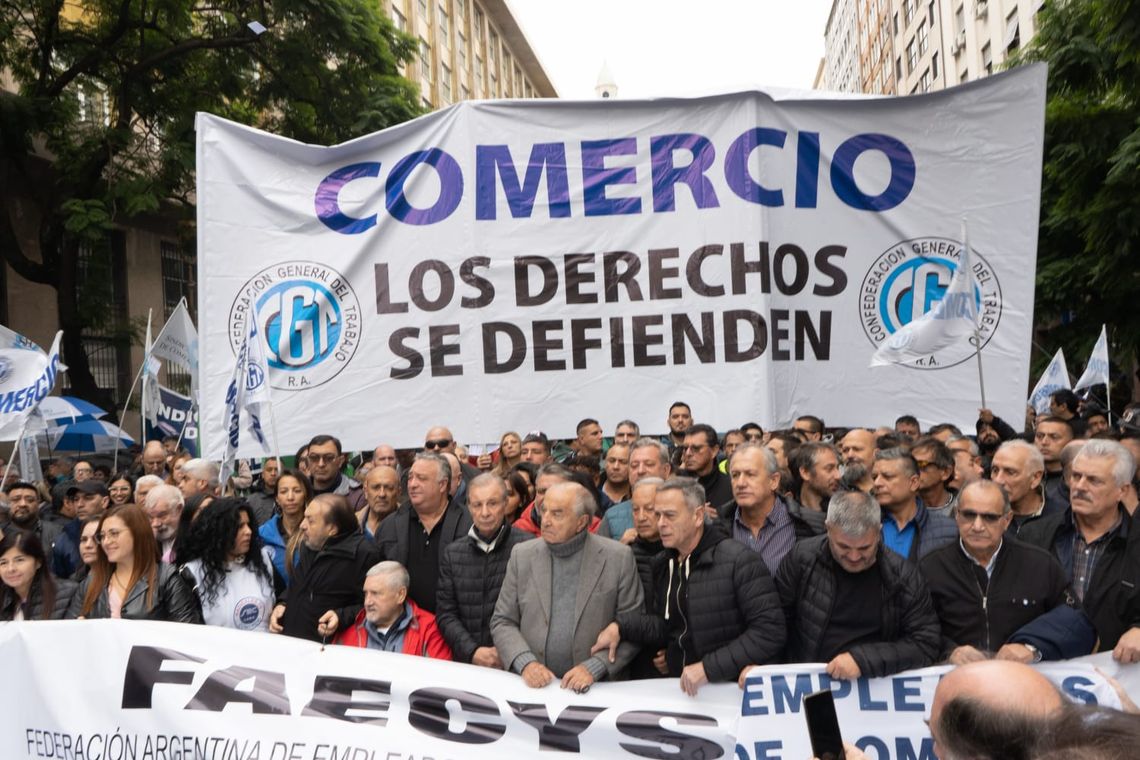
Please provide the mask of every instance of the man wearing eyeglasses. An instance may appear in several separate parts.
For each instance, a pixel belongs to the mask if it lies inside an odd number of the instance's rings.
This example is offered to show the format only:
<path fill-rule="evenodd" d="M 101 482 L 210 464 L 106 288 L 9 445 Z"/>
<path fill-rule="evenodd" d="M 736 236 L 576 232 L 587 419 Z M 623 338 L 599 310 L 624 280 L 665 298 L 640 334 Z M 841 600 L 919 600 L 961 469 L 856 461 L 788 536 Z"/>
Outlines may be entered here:
<path fill-rule="evenodd" d="M 344 496 L 355 513 L 366 505 L 366 499 L 360 483 L 344 474 L 342 470 L 346 461 L 338 438 L 327 435 L 316 435 L 308 444 L 307 461 L 313 486 L 314 496 L 325 494 L 332 494 Z"/>
<path fill-rule="evenodd" d="M 968 484 L 961 493 L 955 518 L 960 540 L 928 554 L 919 564 L 928 583 L 935 608 L 941 623 L 944 653 L 952 664 L 960 665 L 993 657 L 1028 662 L 1087 654 L 1094 640 L 1089 626 L 1077 626 L 1074 637 L 1046 636 L 1047 642 L 1039 635 L 1046 619 L 1035 626 L 1030 625 L 1055 608 L 1075 605 L 1062 566 L 1048 551 L 1024 543 L 1005 534 L 1014 516 L 1006 492 L 993 482 L 981 480 Z"/>
<path fill-rule="evenodd" d="M 695 478 L 704 490 L 708 504 L 718 512 L 732 502 L 733 498 L 731 479 L 717 467 L 717 456 L 719 452 L 719 440 L 715 429 L 706 424 L 696 424 L 685 430 L 682 448 L 682 474 Z"/>
<path fill-rule="evenodd" d="M 955 506 L 958 492 L 949 489 L 949 483 L 954 477 L 955 464 L 952 452 L 943 442 L 931 436 L 926 436 L 920 438 L 912 444 L 911 453 L 918 466 L 918 494 L 927 510 L 933 513 L 950 517 Z"/>

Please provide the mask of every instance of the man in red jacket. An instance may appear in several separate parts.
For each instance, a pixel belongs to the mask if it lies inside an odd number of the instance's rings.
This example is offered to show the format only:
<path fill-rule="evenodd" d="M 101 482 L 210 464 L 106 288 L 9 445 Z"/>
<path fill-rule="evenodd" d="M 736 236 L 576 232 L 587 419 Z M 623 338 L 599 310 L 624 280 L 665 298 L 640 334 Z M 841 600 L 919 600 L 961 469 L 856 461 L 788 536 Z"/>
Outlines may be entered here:
<path fill-rule="evenodd" d="M 357 616 L 353 624 L 336 637 L 335 644 L 366 648 L 445 660 L 452 660 L 452 653 L 439 631 L 433 614 L 419 607 L 406 596 L 410 578 L 407 571 L 398 561 L 383 561 L 368 570 L 364 583 L 364 608 Z"/>

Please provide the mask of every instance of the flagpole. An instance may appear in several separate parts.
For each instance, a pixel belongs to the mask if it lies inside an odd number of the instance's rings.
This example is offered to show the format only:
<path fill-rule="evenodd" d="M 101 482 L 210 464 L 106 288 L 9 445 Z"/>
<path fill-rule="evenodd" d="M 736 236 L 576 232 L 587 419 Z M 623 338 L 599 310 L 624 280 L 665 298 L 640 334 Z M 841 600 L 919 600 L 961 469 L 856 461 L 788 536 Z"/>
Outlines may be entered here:
<path fill-rule="evenodd" d="M 260 355 L 265 359 L 266 369 L 265 385 L 267 404 L 269 408 L 270 435 L 271 439 L 272 457 L 276 460 L 279 472 L 281 468 L 279 449 L 279 440 L 277 436 L 274 406 L 272 399 L 272 387 L 268 373 L 270 369 L 268 362 L 266 350 L 267 346 L 264 342 L 260 347 Z M 257 332 L 259 342 L 263 340 L 263 332 L 259 328 Z M 251 314 L 250 318 L 256 319 L 255 314 Z"/>
<path fill-rule="evenodd" d="M 988 408 L 986 401 L 981 350 L 982 346 L 980 334 L 978 331 L 975 331 L 974 338 L 976 349 L 980 392 L 982 408 Z"/>
<path fill-rule="evenodd" d="M 983 409 L 987 408 L 984 380 L 982 358 L 982 343 L 980 331 L 975 320 L 973 340 L 976 350 L 977 363 L 979 379 L 979 386 L 981 401 L 981 406 Z M 963 216 L 961 220 L 961 226 L 964 254 L 962 260 L 965 261 L 969 259 L 969 244 L 967 224 L 966 218 Z"/>
<path fill-rule="evenodd" d="M 8 460 L 7 464 L 5 468 L 3 478 L 0 482 L 0 487 L 6 482 L 14 460 L 19 454 L 19 449 L 26 431 L 30 414 L 25 416 L 23 421 L 11 455 Z"/>
<path fill-rule="evenodd" d="M 145 359 L 138 371 L 130 388 L 119 418 L 120 426 L 125 416 L 129 405 L 130 399 L 145 367 Z M 118 448 L 116 448 L 115 454 L 113 460 L 113 468 L 117 473 Z"/>
<path fill-rule="evenodd" d="M 145 449 L 146 441 L 147 403 L 147 384 L 144 380 L 143 393 L 141 394 L 140 409 L 140 439 Z M 152 334 L 152 321 L 153 309 L 148 309 L 148 319 L 146 337 L 146 344 L 144 352 L 143 365 L 144 373 L 147 369 L 150 357 Z"/>

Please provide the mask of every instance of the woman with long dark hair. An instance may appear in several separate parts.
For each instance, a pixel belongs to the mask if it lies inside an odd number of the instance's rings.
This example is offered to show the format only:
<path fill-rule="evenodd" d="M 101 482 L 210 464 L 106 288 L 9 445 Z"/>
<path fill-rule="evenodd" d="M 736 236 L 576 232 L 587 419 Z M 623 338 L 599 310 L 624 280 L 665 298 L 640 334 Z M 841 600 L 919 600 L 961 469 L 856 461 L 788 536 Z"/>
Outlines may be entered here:
<path fill-rule="evenodd" d="M 137 505 L 129 504 L 112 508 L 103 514 L 96 537 L 99 544 L 99 551 L 94 564 L 72 601 L 67 617 L 142 619 L 195 623 L 201 623 L 201 617 L 192 591 L 172 565 L 158 562 L 158 546 L 145 512 Z"/>
<path fill-rule="evenodd" d="M 179 521 L 178 531 L 174 544 L 174 561 L 181 566 L 192 560 L 197 558 L 199 549 L 196 545 L 196 535 L 192 529 L 200 513 L 213 503 L 215 497 L 208 493 L 199 493 L 185 499 Z"/>
<path fill-rule="evenodd" d="M 184 565 L 184 570 L 193 580 L 205 624 L 245 630 L 268 631 L 268 619 L 276 597 L 272 559 L 256 531 L 256 518 L 250 505 L 243 500 L 231 498 L 217 498 L 200 514 L 192 527 L 198 557 Z"/>
<path fill-rule="evenodd" d="M 127 472 L 121 472 L 112 476 L 108 483 L 109 507 L 118 506 L 122 504 L 131 503 L 133 499 L 135 485 L 134 480 Z"/>
<path fill-rule="evenodd" d="M 300 524 L 304 516 L 304 511 L 313 496 L 313 488 L 308 477 L 298 470 L 289 470 L 281 472 L 276 487 L 276 515 L 261 525 L 258 532 L 264 544 L 270 551 L 274 568 L 287 587 L 291 578 L 290 571 L 298 559 L 297 546 L 300 539 Z"/>
<path fill-rule="evenodd" d="M 98 542 L 96 537 L 99 527 L 101 515 L 95 515 L 87 518 L 81 525 L 79 543 L 79 553 L 81 561 L 71 579 L 76 584 L 81 583 L 87 576 L 98 557 Z"/>
<path fill-rule="evenodd" d="M 49 563 L 40 540 L 34 533 L 10 529 L 0 540 L 0 621 L 63 619 L 75 589 L 75 585 L 69 581 L 54 579 L 49 569 Z"/>

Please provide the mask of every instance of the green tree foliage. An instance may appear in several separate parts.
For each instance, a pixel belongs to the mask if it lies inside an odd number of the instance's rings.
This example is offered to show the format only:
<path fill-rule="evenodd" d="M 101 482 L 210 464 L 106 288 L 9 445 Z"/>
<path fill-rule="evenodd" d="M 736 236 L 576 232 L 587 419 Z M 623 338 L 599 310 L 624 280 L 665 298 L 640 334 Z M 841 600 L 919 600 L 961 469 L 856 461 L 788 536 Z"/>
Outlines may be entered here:
<path fill-rule="evenodd" d="M 417 87 L 401 76 L 399 68 L 415 54 L 415 41 L 395 29 L 374 0 L 275 0 L 271 3 L 236 0 L 0 0 L 0 77 L 10 80 L 0 91 L 0 253 L 23 278 L 55 288 L 65 356 L 74 393 L 108 405 L 96 388 L 80 339 L 84 329 L 115 330 L 126 326 L 106 324 L 107 278 L 88 276 L 107 267 L 112 230 L 158 212 L 190 228 L 193 217 L 195 112 L 210 112 L 305 142 L 331 144 L 406 120 L 420 113 Z M 248 28 L 252 21 L 265 27 L 263 34 Z"/>
<path fill-rule="evenodd" d="M 1057 326 L 1049 331 L 1050 343 L 1063 345 L 1074 373 L 1079 374 L 1103 322 L 1109 325 L 1110 352 L 1115 371 L 1130 366 L 1140 348 L 1140 171 L 1140 0 L 1058 0 L 1048 3 L 1038 17 L 1040 31 L 1019 59 L 1047 61 L 1049 68 L 1037 285 L 1037 323 Z"/>

